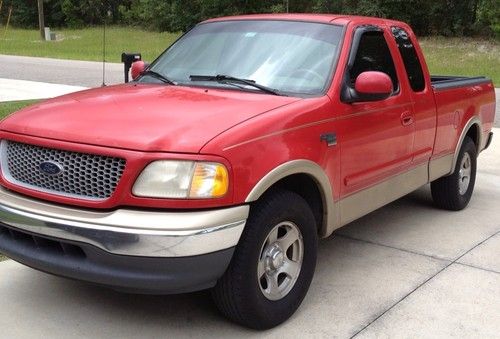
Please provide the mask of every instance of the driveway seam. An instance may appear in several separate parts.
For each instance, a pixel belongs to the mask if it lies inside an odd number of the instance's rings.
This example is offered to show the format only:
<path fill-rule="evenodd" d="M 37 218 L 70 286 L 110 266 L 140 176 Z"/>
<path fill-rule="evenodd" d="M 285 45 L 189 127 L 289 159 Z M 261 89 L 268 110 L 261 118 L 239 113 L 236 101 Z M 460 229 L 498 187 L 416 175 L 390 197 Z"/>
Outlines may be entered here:
<path fill-rule="evenodd" d="M 362 239 L 357 238 L 342 234 L 337 234 L 337 233 L 333 235 L 335 236 L 339 236 L 350 240 L 362 242 L 370 244 L 388 248 L 397 250 L 408 253 L 426 257 L 441 261 L 452 262 L 453 260 L 448 259 L 435 256 L 419 252 L 406 249 L 393 246 L 379 243 L 373 241 Z"/>
<path fill-rule="evenodd" d="M 481 267 L 469 264 L 461 262 L 455 262 L 455 264 L 456 264 L 468 267 L 473 268 L 484 271 L 492 273 L 500 274 L 500 272 L 494 270 Z"/>
<path fill-rule="evenodd" d="M 392 309 L 404 300 L 431 280 L 449 267 L 455 263 L 464 256 L 493 237 L 500 233 L 500 231 L 496 232 L 480 242 L 452 261 L 416 287 L 388 308 L 376 317 L 366 325 L 350 337 L 351 339 L 357 336 L 375 322 Z"/>

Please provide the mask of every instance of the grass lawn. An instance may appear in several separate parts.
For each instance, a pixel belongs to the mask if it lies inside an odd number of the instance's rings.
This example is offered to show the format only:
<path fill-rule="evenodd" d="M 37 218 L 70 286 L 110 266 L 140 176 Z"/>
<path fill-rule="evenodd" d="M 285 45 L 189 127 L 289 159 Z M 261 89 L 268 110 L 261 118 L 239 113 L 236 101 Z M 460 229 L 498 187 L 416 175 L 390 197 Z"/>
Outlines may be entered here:
<path fill-rule="evenodd" d="M 432 37 L 420 39 L 420 42 L 422 47 L 431 73 L 435 75 L 445 75 L 486 76 L 492 79 L 496 87 L 500 87 L 500 42 L 493 40 L 480 40 L 469 38 L 454 38 Z"/>
<path fill-rule="evenodd" d="M 0 102 L 0 119 L 1 119 L 13 112 L 14 112 L 26 106 L 34 103 L 40 100 L 27 100 L 25 101 L 18 101 L 4 102 Z"/>
<path fill-rule="evenodd" d="M 500 88 L 500 42 L 493 40 L 466 38 L 429 37 L 420 39 L 432 75 L 462 75 L 471 76 L 484 75 L 492 78 L 495 84 Z M 89 28 L 85 29 L 73 30 L 65 29 L 56 31 L 59 41 L 40 42 L 38 30 L 9 29 L 5 37 L 0 33 L 0 54 L 5 54 L 99 61 L 102 57 L 102 28 Z M 122 51 L 141 52 L 144 60 L 152 61 L 180 35 L 176 33 L 164 33 L 150 32 L 135 28 L 110 27 L 107 31 L 107 61 L 119 62 Z"/>
<path fill-rule="evenodd" d="M 9 28 L 5 37 L 2 29 L 0 36 L 0 54 L 31 56 L 96 61 L 102 61 L 102 28 L 72 29 L 55 30 L 58 41 L 41 41 L 38 30 L 15 29 Z M 121 53 L 125 51 L 130 52 L 141 52 L 144 60 L 151 61 L 178 38 L 180 34 L 174 33 L 161 33 L 145 31 L 135 28 L 108 27 L 106 31 L 106 60 L 112 62 L 121 62 Z"/>

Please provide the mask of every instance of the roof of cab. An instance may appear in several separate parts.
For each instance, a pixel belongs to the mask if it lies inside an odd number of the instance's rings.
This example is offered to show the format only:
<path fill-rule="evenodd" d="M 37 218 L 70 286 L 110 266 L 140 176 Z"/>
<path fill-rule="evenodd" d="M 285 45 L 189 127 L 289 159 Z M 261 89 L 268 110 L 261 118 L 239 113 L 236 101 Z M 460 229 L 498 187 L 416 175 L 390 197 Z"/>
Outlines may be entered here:
<path fill-rule="evenodd" d="M 371 17 L 356 16 L 336 14 L 326 14 L 292 13 L 285 13 L 281 14 L 257 14 L 233 16 L 229 16 L 210 19 L 202 22 L 204 23 L 221 21 L 244 20 L 282 20 L 297 21 L 331 23 L 342 25 L 345 25 L 352 22 L 365 22 L 368 20 L 373 24 L 385 25 L 390 24 L 400 23 L 400 22 L 393 20 Z"/>

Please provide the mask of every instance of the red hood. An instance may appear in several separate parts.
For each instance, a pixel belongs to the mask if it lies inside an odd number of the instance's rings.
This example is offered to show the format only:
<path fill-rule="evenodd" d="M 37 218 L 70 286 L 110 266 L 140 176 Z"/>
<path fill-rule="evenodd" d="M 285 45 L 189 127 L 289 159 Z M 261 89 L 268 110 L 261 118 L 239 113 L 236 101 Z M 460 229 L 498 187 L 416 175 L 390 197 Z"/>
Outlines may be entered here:
<path fill-rule="evenodd" d="M 58 140 L 143 151 L 162 151 L 192 153 L 197 153 L 206 143 L 219 134 L 243 121 L 265 112 L 301 99 L 296 98 L 223 90 L 140 84 L 140 85 L 127 84 L 84 91 L 63 96 L 24 109 L 2 121 L 0 128 L 5 131 Z"/>

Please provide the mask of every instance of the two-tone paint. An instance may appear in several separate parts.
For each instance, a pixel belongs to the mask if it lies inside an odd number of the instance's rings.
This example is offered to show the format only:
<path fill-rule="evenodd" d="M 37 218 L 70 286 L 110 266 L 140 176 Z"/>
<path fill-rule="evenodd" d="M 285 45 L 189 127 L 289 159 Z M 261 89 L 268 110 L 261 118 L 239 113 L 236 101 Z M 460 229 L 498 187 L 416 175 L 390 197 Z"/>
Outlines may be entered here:
<path fill-rule="evenodd" d="M 461 144 L 467 135 L 473 138 L 479 151 L 487 146 L 494 120 L 495 108 L 494 87 L 489 79 L 447 79 L 431 78 L 421 50 L 410 27 L 402 22 L 380 19 L 348 16 L 287 14 L 243 16 L 209 20 L 284 20 L 317 22 L 342 26 L 344 30 L 343 42 L 336 63 L 336 70 L 325 93 L 314 97 L 287 97 L 224 89 L 130 83 L 71 94 L 31 106 L 2 121 L 0 125 L 0 138 L 58 149 L 126 158 L 126 168 L 114 194 L 104 201 L 93 201 L 54 195 L 17 186 L 2 177 L 0 183 L 4 188 L 0 196 L 9 197 L 7 208 L 15 208 L 15 199 L 33 199 L 44 203 L 30 206 L 28 222 L 46 206 L 45 218 L 56 217 L 50 213 L 65 205 L 62 214 L 81 209 L 76 215 L 91 223 L 92 219 L 101 219 L 113 211 L 117 215 L 129 215 L 135 211 L 145 220 L 164 221 L 172 213 L 187 213 L 199 221 L 195 231 L 212 230 L 215 226 L 212 222 L 202 223 L 203 218 L 214 218 L 213 210 L 237 208 L 238 218 L 233 215 L 227 220 L 239 222 L 237 230 L 241 232 L 249 207 L 272 187 L 283 183 L 308 186 L 310 202 L 318 220 L 318 233 L 323 237 L 330 235 L 335 229 L 453 171 Z M 179 159 L 220 162 L 228 168 L 230 184 L 227 195 L 217 199 L 158 199 L 138 197 L 132 194 L 132 186 L 143 169 L 157 159 Z M 341 100 L 343 81 L 356 29 L 369 25 L 382 30 L 394 61 L 400 86 L 399 91 L 385 100 L 370 102 L 347 103 Z M 401 56 L 390 30 L 394 25 L 407 31 L 414 45 L 424 72 L 425 88 L 419 92 L 412 91 Z M 179 230 L 173 226 L 160 229 L 163 235 Z M 237 245 L 238 235 L 230 240 L 225 247 Z M 51 226 L 47 235 L 59 234 Z M 186 255 L 199 254 L 190 248 Z M 155 231 L 147 227 L 139 232 Z M 219 218 L 220 225 L 230 225 Z M 41 220 L 49 225 L 53 219 Z M 132 226 L 120 219 L 126 228 Z M 179 222 L 192 225 L 192 220 Z M 99 245 L 105 250 L 111 250 L 103 244 Z"/>

